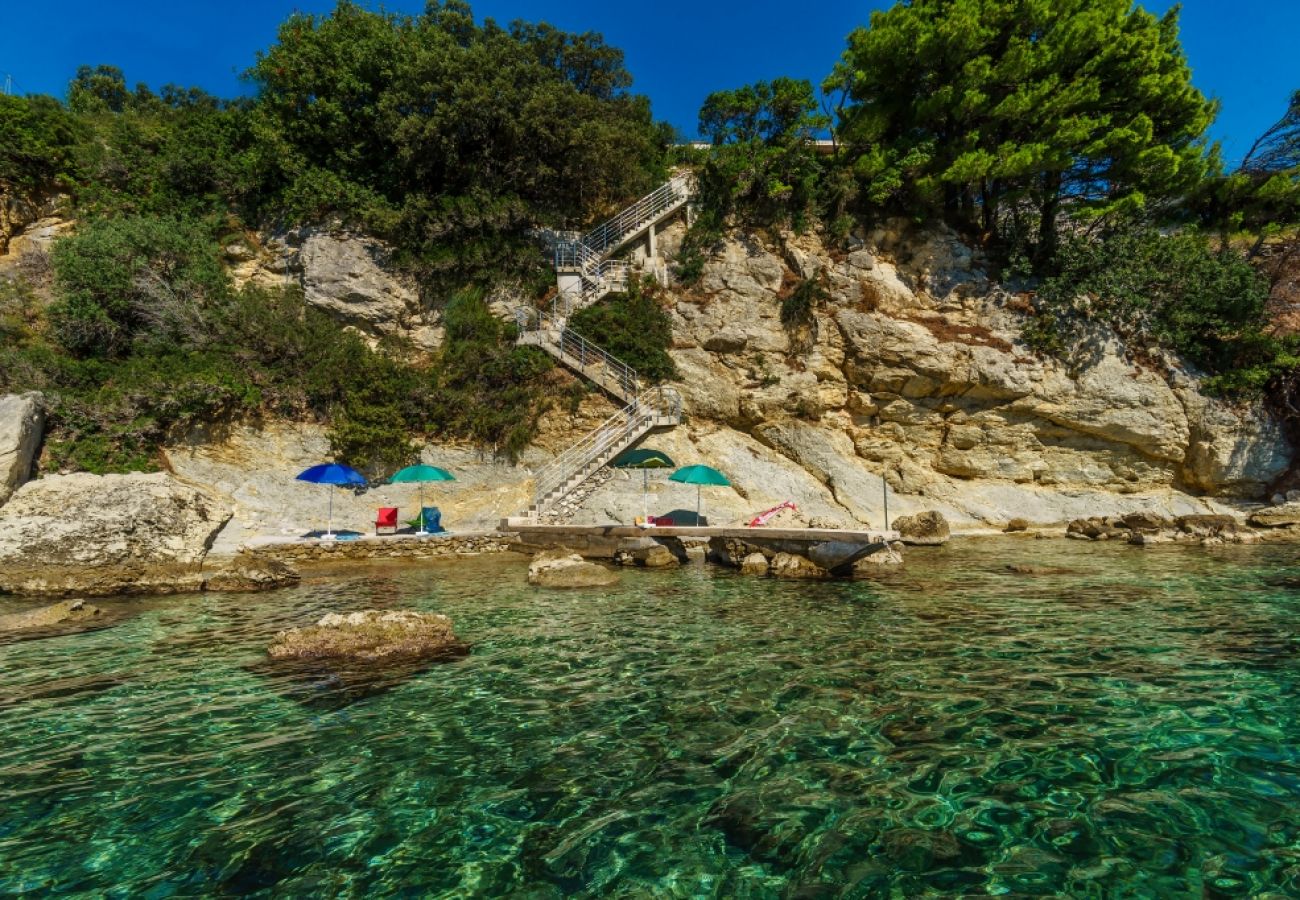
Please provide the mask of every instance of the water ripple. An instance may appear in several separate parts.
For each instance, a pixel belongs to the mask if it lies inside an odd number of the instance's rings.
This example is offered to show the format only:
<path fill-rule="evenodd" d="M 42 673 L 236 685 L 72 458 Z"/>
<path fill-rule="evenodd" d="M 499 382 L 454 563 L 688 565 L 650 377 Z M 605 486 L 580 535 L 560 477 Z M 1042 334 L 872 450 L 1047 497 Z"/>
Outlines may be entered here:
<path fill-rule="evenodd" d="M 913 552 L 904 571 L 856 584 L 807 584 L 749 580 L 711 569 L 630 573 L 612 594 L 537 592 L 523 586 L 520 563 L 490 558 L 417 568 L 386 565 L 264 596 L 199 596 L 109 603 L 115 624 L 107 629 L 0 646 L 0 894 L 159 897 L 221 893 L 258 895 L 867 897 L 967 892 L 1051 896 L 1300 895 L 1299 593 L 1285 585 L 1297 573 L 1289 550 L 1269 547 L 1213 552 L 1008 541 Z M 336 609 L 409 607 L 448 613 L 473 649 L 469 658 L 428 668 L 354 702 L 323 703 L 288 675 L 259 665 L 275 632 Z M 1008 562 L 1069 570 L 1035 577 L 1005 572 Z"/>

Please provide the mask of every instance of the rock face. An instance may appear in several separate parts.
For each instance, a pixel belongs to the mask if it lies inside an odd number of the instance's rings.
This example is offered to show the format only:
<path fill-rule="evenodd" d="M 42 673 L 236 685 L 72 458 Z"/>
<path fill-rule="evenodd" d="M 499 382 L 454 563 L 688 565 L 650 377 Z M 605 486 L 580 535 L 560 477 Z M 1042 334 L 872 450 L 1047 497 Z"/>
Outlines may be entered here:
<path fill-rule="evenodd" d="M 450 619 L 444 615 L 405 611 L 367 610 L 345 614 L 327 614 L 313 626 L 279 632 L 268 650 L 269 657 L 279 660 L 303 660 L 342 659 L 375 662 L 410 660 L 463 652 L 468 648 L 456 638 Z"/>
<path fill-rule="evenodd" d="M 230 517 L 232 511 L 210 492 L 166 474 L 97 476 L 86 474 L 50 476 L 21 487 L 0 511 L 0 590 L 17 593 L 103 595 L 132 593 L 170 593 L 201 589 L 203 581 L 202 566 L 214 537 Z"/>
<path fill-rule="evenodd" d="M 1300 503 L 1292 502 L 1282 504 L 1262 509 L 1255 512 L 1248 518 L 1248 524 L 1257 528 L 1282 528 L 1300 525 Z"/>
<path fill-rule="evenodd" d="M 30 478 L 33 469 L 34 457 L 42 439 L 44 423 L 44 398 L 40 393 L 30 392 L 25 394 L 0 396 L 0 505 L 4 504 L 14 492 Z"/>
<path fill-rule="evenodd" d="M 1131 360 L 1113 335 L 1098 329 L 1069 365 L 1036 355 L 1021 339 L 1024 300 L 1001 289 L 984 274 L 979 252 L 966 247 L 950 232 L 889 223 L 848 256 L 828 252 L 815 236 L 732 234 L 707 262 L 698 284 L 675 292 L 672 349 L 690 425 L 664 436 L 665 450 L 723 461 L 737 495 L 711 494 L 711 519 L 740 518 L 792 498 L 807 519 L 840 519 L 851 527 L 882 526 L 882 478 L 890 494 L 889 509 L 904 515 L 936 509 L 957 527 L 999 527 L 1017 517 L 1042 525 L 1093 515 L 1120 516 L 1138 509 L 1157 509 L 1168 517 L 1221 512 L 1215 498 L 1255 498 L 1287 468 L 1292 452 L 1279 427 L 1259 404 L 1234 405 L 1200 394 L 1197 381 L 1174 360 L 1156 365 Z M 805 326 L 788 327 L 780 321 L 781 301 L 801 278 L 816 278 L 826 292 Z M 610 492 L 597 492 L 587 504 L 589 511 L 613 507 Z M 667 229 L 661 247 L 676 246 Z"/>
<path fill-rule="evenodd" d="M 895 519 L 893 524 L 904 544 L 919 545 L 941 545 L 949 539 L 951 534 L 949 523 L 941 513 L 931 510 Z"/>
<path fill-rule="evenodd" d="M 536 586 L 552 588 L 587 588 L 612 586 L 620 581 L 619 573 L 596 564 L 585 561 L 580 555 L 565 550 L 543 552 L 536 555 L 529 566 L 527 577 L 528 583 Z"/>
<path fill-rule="evenodd" d="M 766 575 L 769 571 L 770 565 L 766 557 L 761 553 L 754 552 L 748 555 L 741 561 L 740 566 L 741 574 L 750 575 Z"/>
<path fill-rule="evenodd" d="M 386 251 L 380 244 L 372 240 L 313 232 L 302 242 L 301 257 L 306 302 L 332 313 L 344 320 L 357 322 L 377 331 L 401 320 L 415 301 L 414 293 L 385 271 Z"/>
<path fill-rule="evenodd" d="M 0 633 L 47 627 L 68 622 L 84 621 L 93 619 L 101 614 L 101 609 L 88 604 L 82 599 L 64 601 L 37 609 L 14 614 L 0 615 Z"/>

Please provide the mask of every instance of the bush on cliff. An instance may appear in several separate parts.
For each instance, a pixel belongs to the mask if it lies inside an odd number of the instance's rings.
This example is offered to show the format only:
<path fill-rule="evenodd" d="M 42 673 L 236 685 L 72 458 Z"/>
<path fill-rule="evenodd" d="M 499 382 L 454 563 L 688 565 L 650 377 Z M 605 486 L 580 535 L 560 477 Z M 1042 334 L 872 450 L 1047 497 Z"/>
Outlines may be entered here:
<path fill-rule="evenodd" d="M 1198 232 L 1187 231 L 1166 235 L 1148 227 L 1117 228 L 1098 239 L 1079 237 L 1065 242 L 1057 258 L 1058 272 L 1044 281 L 1035 298 L 1036 314 L 1025 330 L 1025 338 L 1036 348 L 1061 357 L 1076 356 L 1088 348 L 1087 325 L 1094 322 L 1110 327 L 1124 340 L 1131 353 L 1150 354 L 1167 347 L 1212 375 L 1209 386 L 1220 391 L 1260 391 L 1273 376 L 1296 365 L 1297 342 L 1273 336 L 1265 328 L 1264 310 L 1269 291 L 1267 280 L 1238 252 L 1229 247 L 1215 248 Z"/>
<path fill-rule="evenodd" d="M 676 368 L 667 351 L 672 342 L 672 327 L 664 302 L 658 295 L 653 282 L 633 280 L 626 294 L 613 296 L 573 315 L 569 323 L 573 330 L 632 367 L 644 379 L 656 383 L 676 377 Z"/>

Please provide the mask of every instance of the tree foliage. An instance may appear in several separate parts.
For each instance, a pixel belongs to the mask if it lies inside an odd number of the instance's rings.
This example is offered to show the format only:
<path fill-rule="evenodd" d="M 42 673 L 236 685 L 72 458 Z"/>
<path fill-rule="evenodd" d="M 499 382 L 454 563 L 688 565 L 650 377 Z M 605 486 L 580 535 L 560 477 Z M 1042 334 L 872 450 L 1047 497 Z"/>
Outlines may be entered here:
<path fill-rule="evenodd" d="M 1185 194 L 1205 174 L 1207 162 L 1202 138 L 1215 109 L 1194 87 L 1178 37 L 1178 9 L 1158 19 L 1127 0 L 915 0 L 872 14 L 870 27 L 856 30 L 827 87 L 846 92 L 839 130 L 867 199 L 906 211 L 936 213 L 989 238 L 1029 233 L 1040 264 L 1052 259 L 1061 212 L 1084 217 L 1131 214 Z"/>
<path fill-rule="evenodd" d="M 444 285 L 486 280 L 484 276 L 536 271 L 539 258 L 525 234 L 536 224 L 574 224 L 650 187 L 659 170 L 666 133 L 652 121 L 647 99 L 626 92 L 630 82 L 619 51 L 594 34 L 570 35 L 546 25 L 475 23 L 468 4 L 431 2 L 423 15 L 412 17 L 368 11 L 345 0 L 328 16 L 295 15 L 281 27 L 277 44 L 261 55 L 250 73 L 258 89 L 257 126 L 280 161 L 273 201 L 291 218 L 321 218 L 332 214 L 362 223 L 400 245 L 415 268 Z"/>

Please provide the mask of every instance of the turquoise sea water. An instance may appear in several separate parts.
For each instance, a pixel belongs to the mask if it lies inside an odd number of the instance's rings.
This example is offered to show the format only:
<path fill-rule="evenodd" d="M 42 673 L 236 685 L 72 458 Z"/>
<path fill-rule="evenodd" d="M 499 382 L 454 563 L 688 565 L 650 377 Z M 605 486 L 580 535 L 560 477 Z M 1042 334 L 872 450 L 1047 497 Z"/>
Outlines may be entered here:
<path fill-rule="evenodd" d="M 524 586 L 522 561 L 493 558 L 419 568 L 381 567 L 268 595 L 182 597 L 103 604 L 122 619 L 108 630 L 0 644 L 0 895 L 151 897 L 210 895 L 323 896 L 905 897 L 946 894 L 1097 897 L 1300 896 L 1300 589 L 1284 586 L 1300 569 L 1293 546 L 1195 551 L 1001 539 L 910 553 L 905 570 L 871 582 L 813 584 L 753 580 L 702 565 L 673 572 L 629 572 L 610 594 L 542 592 Z M 333 610 L 404 606 L 448 613 L 473 649 L 468 659 L 434 666 L 385 692 L 342 705 L 320 689 L 302 690 L 257 666 L 273 633 Z M 1005 574 L 1007 562 L 1064 567 L 1071 573 L 1030 576 Z"/>

